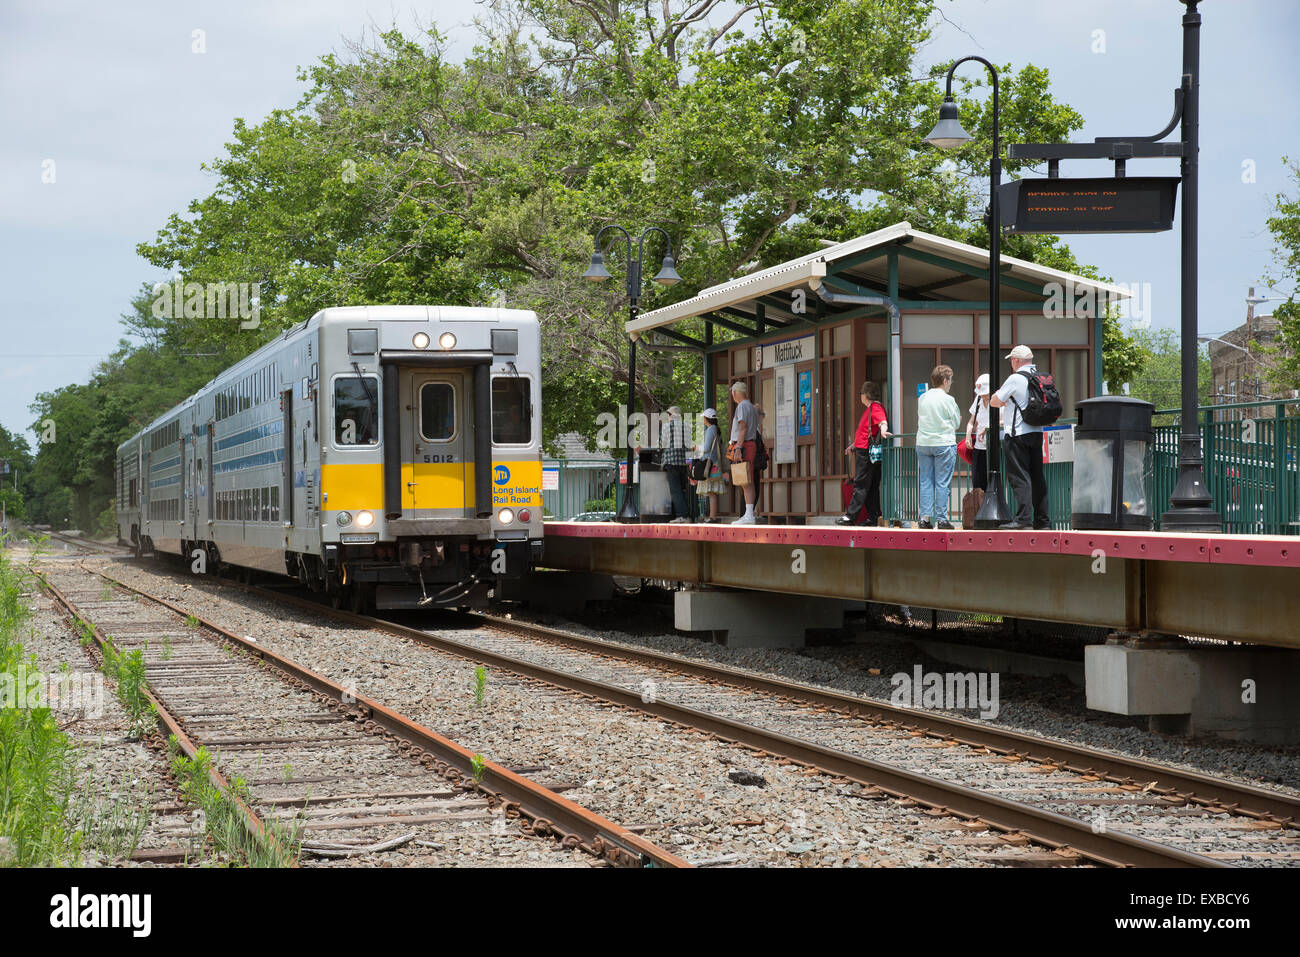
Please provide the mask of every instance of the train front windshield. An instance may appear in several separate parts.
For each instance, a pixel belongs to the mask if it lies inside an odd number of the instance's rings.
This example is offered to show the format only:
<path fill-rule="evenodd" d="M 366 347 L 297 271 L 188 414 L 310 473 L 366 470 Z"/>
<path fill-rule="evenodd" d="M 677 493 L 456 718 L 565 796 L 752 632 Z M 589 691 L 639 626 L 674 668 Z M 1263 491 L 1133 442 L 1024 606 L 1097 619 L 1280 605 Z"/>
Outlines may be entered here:
<path fill-rule="evenodd" d="M 379 379 L 372 375 L 337 377 L 334 384 L 335 441 L 337 445 L 376 445 L 378 441 L 377 427 Z"/>
<path fill-rule="evenodd" d="M 531 440 L 531 425 L 530 380 L 522 377 L 499 377 L 492 380 L 492 394 L 493 440 L 495 444 L 528 444 Z"/>

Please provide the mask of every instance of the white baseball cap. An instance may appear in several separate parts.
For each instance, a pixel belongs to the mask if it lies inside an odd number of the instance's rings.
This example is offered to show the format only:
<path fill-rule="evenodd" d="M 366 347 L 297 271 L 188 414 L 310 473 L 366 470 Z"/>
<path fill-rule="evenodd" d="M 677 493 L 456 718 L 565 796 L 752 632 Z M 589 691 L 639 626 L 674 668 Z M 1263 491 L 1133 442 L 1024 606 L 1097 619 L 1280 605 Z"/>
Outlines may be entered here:
<path fill-rule="evenodd" d="M 716 420 L 718 417 L 717 410 L 711 407 L 703 411 L 702 416 L 707 419 L 712 419 Z"/>
<path fill-rule="evenodd" d="M 988 394 L 989 390 L 989 374 L 981 374 L 976 380 L 974 392 L 976 396 L 982 396 Z"/>
<path fill-rule="evenodd" d="M 1016 359 L 1027 360 L 1033 358 L 1032 350 L 1027 346 L 1022 344 L 1015 347 L 1007 354 L 1005 358 L 1010 359 Z"/>

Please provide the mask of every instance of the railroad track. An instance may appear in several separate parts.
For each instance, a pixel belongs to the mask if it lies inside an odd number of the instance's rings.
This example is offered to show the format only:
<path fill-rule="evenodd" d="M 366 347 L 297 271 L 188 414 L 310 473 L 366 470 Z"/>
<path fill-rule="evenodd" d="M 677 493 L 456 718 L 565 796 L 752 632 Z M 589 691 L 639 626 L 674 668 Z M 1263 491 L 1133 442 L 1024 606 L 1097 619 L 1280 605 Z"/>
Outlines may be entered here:
<path fill-rule="evenodd" d="M 75 536 L 53 531 L 45 534 L 52 540 L 70 545 L 84 553 L 98 555 L 121 555 L 132 554 L 131 550 L 115 544 L 100 542 L 80 536 Z"/>
<path fill-rule="evenodd" d="M 865 785 L 879 795 L 919 804 L 934 814 L 950 814 L 971 824 L 986 824 L 1013 846 L 1029 839 L 1055 853 L 1040 862 L 1154 866 L 1220 866 L 1230 860 L 1285 864 L 1300 858 L 1295 829 L 1300 803 L 1290 796 L 1117 755 L 1060 743 L 925 711 L 916 711 L 650 651 L 630 648 L 522 622 L 482 616 L 495 633 L 450 638 L 380 619 L 354 615 L 281 591 L 249 588 L 275 602 L 286 602 L 342 621 L 414 640 L 443 652 L 641 712 Z M 790 735 L 771 727 L 773 711 L 796 726 Z M 545 662 L 559 650 L 577 659 Z M 647 696 L 646 682 L 659 689 Z"/>
<path fill-rule="evenodd" d="M 202 746 L 216 755 L 207 774 L 213 786 L 230 797 L 247 835 L 277 851 L 301 837 L 312 858 L 329 860 L 402 849 L 428 857 L 430 849 L 464 857 L 485 856 L 483 837 L 491 836 L 489 854 L 498 855 L 501 838 L 585 850 L 590 861 L 622 866 L 686 866 L 683 860 L 519 774 L 479 756 L 373 700 L 162 599 L 83 566 L 71 570 L 65 565 L 40 573 L 45 591 L 66 610 L 74 626 L 86 621 L 101 652 L 110 639 L 118 653 L 142 652 L 149 698 L 166 730 L 192 761 Z M 439 842 L 415 841 L 413 828 L 425 831 L 436 825 Z M 286 683 L 298 693 L 285 695 Z M 243 782 L 232 789 L 231 777 Z"/>
<path fill-rule="evenodd" d="M 611 643 L 557 629 L 490 615 L 479 616 L 507 641 L 469 639 L 489 649 L 628 685 L 666 690 L 678 700 L 731 718 L 770 723 L 775 709 L 797 737 L 857 753 L 885 754 L 906 768 L 958 781 L 986 777 L 989 763 L 1004 762 L 1026 768 L 1033 783 L 994 781 L 994 790 L 1025 796 L 1034 805 L 1065 813 L 1096 830 L 1112 828 L 1161 837 L 1161 843 L 1175 841 L 1182 850 L 1218 861 L 1239 860 L 1256 863 L 1300 864 L 1300 797 L 1122 755 L 1070 744 L 924 710 L 905 708 L 668 654 Z M 1214 850 L 1220 831 L 1234 832 L 1234 850 Z M 540 642 L 560 651 L 538 656 L 535 649 Z M 830 714 L 842 720 L 828 733 L 824 719 Z"/>
<path fill-rule="evenodd" d="M 624 648 L 518 622 L 486 616 L 482 619 L 498 632 L 495 640 L 564 641 L 590 659 L 604 659 L 605 674 L 595 677 L 592 665 L 568 661 L 561 667 L 543 663 L 537 653 L 490 649 L 491 638 L 452 638 L 380 619 L 336 610 L 297 595 L 245 585 L 253 593 L 352 624 L 392 634 L 520 676 L 629 708 L 863 785 L 879 794 L 1003 833 L 1010 844 L 1031 840 L 1055 855 L 1038 863 L 1088 863 L 1109 866 L 1224 866 L 1224 860 L 1115 827 L 1139 806 L 1152 818 L 1183 809 L 1207 819 L 1215 804 L 1157 792 L 1155 783 L 1121 783 L 1107 779 L 1107 772 L 1055 763 L 1049 757 L 1033 761 L 1023 747 L 1005 748 L 1015 732 L 1000 732 L 1000 751 L 970 732 L 983 726 L 907 711 L 908 728 L 887 718 L 872 722 L 871 732 L 911 740 L 922 738 L 971 752 L 971 762 L 997 767 L 1002 782 L 974 788 L 932 766 L 921 771 L 922 761 L 908 767 L 864 757 L 869 745 L 851 750 L 819 743 L 816 735 L 796 736 L 728 716 L 714 699 L 709 709 L 664 698 L 683 690 L 663 676 L 689 674 L 700 687 L 745 692 L 751 699 L 757 686 L 766 683 L 765 694 L 772 694 L 773 683 L 738 672 Z M 842 711 L 824 705 L 809 714 L 824 725 L 826 716 L 860 718 L 874 703 L 845 697 Z M 1109 823 L 1051 810 L 1050 803 L 1067 806 L 1083 801 L 1108 808 Z M 1260 845 L 1285 826 L 1264 812 L 1246 812 L 1265 835 L 1253 838 Z M 963 740 L 916 727 L 931 717 L 963 726 Z M 807 705 L 795 693 L 834 694 L 781 682 L 784 697 L 772 703 Z M 654 694 L 645 694 L 645 672 L 628 668 L 631 663 L 643 668 L 652 661 L 662 681 Z M 1049 792 L 1064 781 L 1093 790 L 1070 801 Z M 1046 786 L 1026 787 L 1028 776 L 1049 782 Z M 994 792 L 997 787 L 1021 797 L 1013 799 Z M 1224 782 L 1225 792 L 1236 787 Z"/>

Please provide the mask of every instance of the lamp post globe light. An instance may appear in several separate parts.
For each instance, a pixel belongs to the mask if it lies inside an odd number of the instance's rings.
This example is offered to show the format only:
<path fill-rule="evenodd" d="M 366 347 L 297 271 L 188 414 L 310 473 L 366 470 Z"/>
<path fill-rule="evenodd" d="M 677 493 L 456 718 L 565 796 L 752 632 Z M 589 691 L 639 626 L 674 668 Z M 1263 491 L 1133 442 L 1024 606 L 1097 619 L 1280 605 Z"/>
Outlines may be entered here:
<path fill-rule="evenodd" d="M 960 125 L 957 105 L 952 94 L 952 83 L 955 70 L 965 62 L 976 61 L 984 65 L 992 76 L 993 139 L 990 166 L 990 196 L 987 218 L 989 234 L 989 364 L 987 369 L 991 389 L 999 379 L 996 375 L 1000 348 L 1000 217 L 998 193 L 1001 177 L 999 118 L 999 86 L 997 69 L 987 59 L 971 55 L 955 61 L 947 72 L 945 94 L 937 124 L 925 138 L 925 142 L 938 148 L 948 150 L 960 148 L 974 138 Z M 987 489 L 974 523 L 977 528 L 996 528 L 1010 520 L 1003 493 L 1000 472 L 1001 451 L 998 407 L 990 405 L 987 441 Z"/>
<path fill-rule="evenodd" d="M 654 233 L 662 235 L 667 249 L 659 271 L 652 280 L 664 286 L 671 286 L 681 281 L 672 255 L 671 240 L 667 232 L 659 227 L 652 226 L 644 230 L 637 241 L 636 256 L 633 255 L 631 234 L 623 226 L 608 224 L 596 234 L 591 262 L 583 277 L 589 281 L 602 282 L 612 278 L 604 263 L 601 240 L 605 232 L 613 228 L 622 233 L 626 244 L 626 290 L 629 302 L 629 322 L 635 320 L 638 315 L 642 281 L 642 264 L 646 237 Z M 623 502 L 616 519 L 621 522 L 637 522 L 640 517 L 634 494 L 633 445 L 629 434 L 626 463 L 626 482 Z M 636 338 L 629 336 L 628 392 L 628 415 L 630 419 L 635 397 Z"/>

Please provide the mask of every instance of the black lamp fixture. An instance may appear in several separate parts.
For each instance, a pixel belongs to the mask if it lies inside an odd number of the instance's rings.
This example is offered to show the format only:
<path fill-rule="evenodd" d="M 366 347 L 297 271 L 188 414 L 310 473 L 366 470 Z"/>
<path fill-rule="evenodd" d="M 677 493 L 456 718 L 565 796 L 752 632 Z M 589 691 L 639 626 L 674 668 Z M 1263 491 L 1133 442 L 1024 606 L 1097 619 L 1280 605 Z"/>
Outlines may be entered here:
<path fill-rule="evenodd" d="M 647 227 L 637 241 L 636 257 L 633 257 L 632 237 L 624 227 L 609 223 L 596 234 L 592 259 L 582 278 L 595 282 L 604 282 L 612 277 L 605 265 L 600 239 L 607 230 L 615 229 L 622 233 L 627 245 L 626 262 L 626 287 L 629 303 L 629 323 L 638 316 L 642 282 L 642 267 L 645 240 L 651 233 L 659 233 L 664 239 L 667 248 L 659 271 L 652 280 L 664 286 L 671 286 L 681 281 L 672 255 L 671 240 L 667 232 L 659 227 Z M 634 497 L 633 464 L 634 449 L 629 436 L 626 464 L 626 483 L 623 503 L 616 517 L 619 522 L 636 522 L 641 517 Z M 628 401 L 628 412 L 630 416 L 635 400 L 636 339 L 629 336 Z"/>
<path fill-rule="evenodd" d="M 948 94 L 941 105 L 939 121 L 924 140 L 928 143 L 944 150 L 959 148 L 974 138 L 960 125 L 957 103 Z"/>
<path fill-rule="evenodd" d="M 953 62 L 947 73 L 945 96 L 940 108 L 939 121 L 925 138 L 925 142 L 944 150 L 958 149 L 974 139 L 960 124 L 957 105 L 952 94 L 953 75 L 957 67 L 968 61 L 976 61 L 986 66 L 992 77 L 993 140 L 990 167 L 990 199 L 987 214 L 989 238 L 989 366 L 987 370 L 991 389 L 998 380 L 995 371 L 999 361 L 1000 341 L 1000 218 L 998 194 L 1002 171 L 1000 158 L 998 73 L 992 63 L 980 56 L 968 56 Z M 1000 481 L 1000 450 L 999 409 L 990 405 L 987 443 L 987 489 L 974 523 L 977 528 L 996 528 L 1010 520 Z"/>

